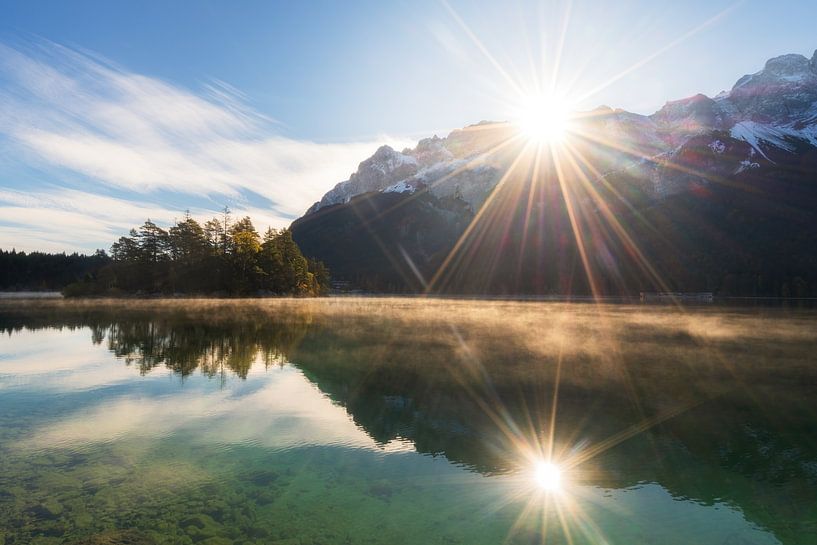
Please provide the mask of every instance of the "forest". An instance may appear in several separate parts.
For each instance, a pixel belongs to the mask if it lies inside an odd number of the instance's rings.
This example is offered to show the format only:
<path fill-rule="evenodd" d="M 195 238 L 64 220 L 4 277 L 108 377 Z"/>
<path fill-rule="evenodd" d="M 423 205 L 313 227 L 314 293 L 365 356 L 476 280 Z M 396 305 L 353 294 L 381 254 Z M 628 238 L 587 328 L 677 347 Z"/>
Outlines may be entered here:
<path fill-rule="evenodd" d="M 85 278 L 93 274 L 112 260 L 104 250 L 97 250 L 94 254 L 88 255 L 76 253 L 68 254 L 62 253 L 25 252 L 12 250 L 0 250 L 0 290 L 7 291 L 59 291 L 67 285 Z"/>
<path fill-rule="evenodd" d="M 322 262 L 305 258 L 287 229 L 278 230 L 270 228 L 261 236 L 248 216 L 234 221 L 226 208 L 222 215 L 201 224 L 187 214 L 167 230 L 149 220 L 112 244 L 109 255 L 100 250 L 92 256 L 4 252 L 0 258 L 16 264 L 13 270 L 4 268 L 3 289 L 61 289 L 66 297 L 168 294 L 205 294 L 231 296 L 266 295 L 317 296 L 328 292 L 330 279 L 329 272 Z M 68 272 L 62 263 L 80 263 Z"/>

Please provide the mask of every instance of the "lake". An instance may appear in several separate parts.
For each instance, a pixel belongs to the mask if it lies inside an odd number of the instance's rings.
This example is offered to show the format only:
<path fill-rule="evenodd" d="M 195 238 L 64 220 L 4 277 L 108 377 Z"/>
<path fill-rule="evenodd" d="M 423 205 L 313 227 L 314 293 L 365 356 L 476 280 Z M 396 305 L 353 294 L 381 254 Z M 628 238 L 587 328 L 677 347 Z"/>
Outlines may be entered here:
<path fill-rule="evenodd" d="M 501 544 L 817 544 L 817 313 L 810 309 L 700 306 L 695 307 L 424 299 L 332 298 L 291 300 L 0 301 L 0 544 Z"/>

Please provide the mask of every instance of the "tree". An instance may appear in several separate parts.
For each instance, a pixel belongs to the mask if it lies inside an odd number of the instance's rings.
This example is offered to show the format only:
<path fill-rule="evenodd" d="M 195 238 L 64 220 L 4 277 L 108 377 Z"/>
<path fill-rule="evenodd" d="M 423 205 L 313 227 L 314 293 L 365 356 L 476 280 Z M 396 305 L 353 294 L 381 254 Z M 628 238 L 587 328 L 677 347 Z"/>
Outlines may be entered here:
<path fill-rule="evenodd" d="M 224 238 L 222 223 L 219 219 L 213 218 L 204 223 L 204 235 L 210 250 L 211 255 L 217 255 L 222 254 L 222 241 Z"/>
<path fill-rule="evenodd" d="M 136 231 L 132 229 L 129 237 L 124 236 L 119 238 L 111 247 L 111 256 L 114 261 L 120 262 L 135 261 L 139 259 L 140 255 L 140 250 L 139 245 L 136 239 Z"/>
<path fill-rule="evenodd" d="M 292 293 L 302 294 L 308 292 L 311 283 L 309 277 L 308 264 L 297 245 L 294 241 L 290 229 L 284 229 L 279 233 L 280 245 L 282 255 L 286 269 L 287 283 Z"/>
<path fill-rule="evenodd" d="M 171 258 L 175 261 L 190 265 L 203 259 L 208 254 L 208 243 L 204 229 L 187 212 L 185 217 L 181 222 L 177 222 L 168 232 L 168 239 Z"/>
<path fill-rule="evenodd" d="M 104 251 L 98 250 L 92 255 L 72 254 L 48 254 L 40 252 L 18 252 L 13 249 L 9 251 L 0 250 L 0 289 L 7 290 L 59 290 L 70 284 L 80 282 L 87 277 L 95 277 L 98 271 L 110 265 L 111 259 Z"/>
<path fill-rule="evenodd" d="M 317 260 L 309 259 L 307 260 L 309 273 L 312 274 L 312 285 L 310 291 L 311 294 L 316 295 L 324 295 L 329 292 L 331 279 L 329 270 L 323 262 Z"/>
<path fill-rule="evenodd" d="M 141 252 L 141 256 L 144 261 L 155 263 L 166 260 L 168 257 L 169 239 L 167 231 L 159 227 L 148 218 L 145 223 L 140 227 L 137 233 L 137 238 Z"/>
<path fill-rule="evenodd" d="M 222 212 L 220 231 L 221 254 L 225 256 L 228 252 L 229 235 L 231 212 L 229 207 L 225 206 Z"/>
<path fill-rule="evenodd" d="M 257 280 L 263 274 L 258 265 L 258 255 L 261 249 L 259 237 L 249 217 L 244 217 L 230 228 L 230 256 L 235 277 L 231 285 L 232 292 L 241 293 L 248 293 L 257 288 Z"/>
<path fill-rule="evenodd" d="M 274 293 L 284 293 L 283 288 L 286 276 L 283 256 L 277 240 L 279 235 L 278 231 L 269 227 L 264 235 L 259 257 L 259 264 L 264 273 L 263 287 L 268 290 Z"/>
<path fill-rule="evenodd" d="M 212 252 L 208 243 L 204 229 L 187 212 L 182 222 L 177 222 L 169 231 L 169 252 L 172 261 L 169 278 L 171 286 L 174 292 L 182 285 L 193 291 L 197 291 L 208 284 L 205 269 L 209 269 L 212 275 L 212 268 L 206 266 L 205 262 L 212 257 Z"/>

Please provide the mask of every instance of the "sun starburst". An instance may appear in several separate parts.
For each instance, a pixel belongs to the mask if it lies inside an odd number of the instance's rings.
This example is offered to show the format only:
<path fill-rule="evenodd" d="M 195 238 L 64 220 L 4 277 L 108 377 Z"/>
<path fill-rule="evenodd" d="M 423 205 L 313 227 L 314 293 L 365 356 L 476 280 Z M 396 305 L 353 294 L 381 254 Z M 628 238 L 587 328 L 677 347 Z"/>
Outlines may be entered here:
<path fill-rule="evenodd" d="M 524 99 L 518 110 L 515 122 L 526 139 L 536 144 L 557 144 L 566 138 L 571 126 L 571 109 L 567 100 L 551 95 L 534 95 Z"/>

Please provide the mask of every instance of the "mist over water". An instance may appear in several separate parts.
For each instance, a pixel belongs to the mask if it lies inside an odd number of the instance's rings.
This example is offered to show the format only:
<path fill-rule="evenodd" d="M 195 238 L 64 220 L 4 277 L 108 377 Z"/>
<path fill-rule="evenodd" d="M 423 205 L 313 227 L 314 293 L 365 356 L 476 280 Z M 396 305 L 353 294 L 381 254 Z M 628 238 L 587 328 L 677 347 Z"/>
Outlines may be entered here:
<path fill-rule="evenodd" d="M 810 309 L 647 306 L 372 298 L 293 300 L 0 301 L 0 530 L 5 544 L 36 543 L 304 543 L 787 543 L 817 543 L 817 397 L 817 337 L 813 326 L 817 313 Z M 544 460 L 557 476 L 542 484 L 539 471 Z"/>

